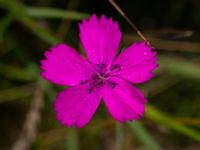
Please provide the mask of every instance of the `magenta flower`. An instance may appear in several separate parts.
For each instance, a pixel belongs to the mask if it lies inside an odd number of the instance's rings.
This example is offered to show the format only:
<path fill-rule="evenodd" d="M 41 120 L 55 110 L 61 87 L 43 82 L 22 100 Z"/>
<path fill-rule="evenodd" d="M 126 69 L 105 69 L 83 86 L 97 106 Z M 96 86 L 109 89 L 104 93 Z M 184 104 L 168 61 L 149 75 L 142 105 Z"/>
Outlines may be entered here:
<path fill-rule="evenodd" d="M 144 106 L 147 101 L 142 93 L 135 87 L 131 84 L 143 83 L 153 77 L 152 71 L 158 66 L 156 63 L 157 59 L 155 56 L 157 52 L 153 52 L 151 47 L 144 42 L 131 44 L 132 45 L 124 50 L 117 57 L 116 55 L 121 39 L 121 33 L 119 29 L 118 23 L 113 22 L 112 18 L 108 19 L 103 15 L 98 21 L 97 15 L 92 15 L 89 20 L 85 20 L 79 25 L 80 31 L 80 39 L 87 56 L 87 58 L 85 58 L 79 54 L 76 50 L 65 44 L 59 44 L 51 49 L 50 51 L 45 52 L 46 59 L 41 61 L 41 68 L 43 69 L 42 76 L 46 79 L 54 83 L 67 86 L 70 86 L 59 93 L 56 98 L 55 103 L 56 118 L 63 124 L 64 124 L 68 127 L 75 125 L 80 128 L 87 124 L 90 120 L 95 112 L 101 100 L 103 100 L 109 112 L 113 118 L 120 122 L 137 120 L 144 114 Z"/>

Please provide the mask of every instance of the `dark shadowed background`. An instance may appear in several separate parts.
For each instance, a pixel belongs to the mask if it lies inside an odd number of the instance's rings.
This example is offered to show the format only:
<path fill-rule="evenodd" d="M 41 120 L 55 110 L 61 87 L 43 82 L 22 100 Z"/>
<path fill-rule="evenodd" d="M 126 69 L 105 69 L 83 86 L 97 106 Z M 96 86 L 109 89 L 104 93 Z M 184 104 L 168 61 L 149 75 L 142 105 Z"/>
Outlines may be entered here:
<path fill-rule="evenodd" d="M 149 101 L 146 107 L 145 117 L 138 122 L 120 124 L 111 118 L 102 102 L 93 118 L 88 125 L 81 129 L 73 128 L 68 129 L 55 120 L 55 115 L 53 109 L 53 101 L 57 92 L 64 88 L 44 81 L 40 76 L 39 61 L 44 58 L 43 53 L 51 46 L 59 42 L 64 42 L 76 48 L 82 53 L 78 35 L 78 22 L 83 19 L 94 13 L 99 16 L 104 14 L 108 17 L 113 17 L 115 21 L 118 21 L 123 35 L 123 39 L 121 43 L 121 48 L 126 47 L 132 43 L 141 40 L 134 30 L 127 23 L 106 0 L 0 0 L 0 150 L 72 150 L 165 150 L 200 150 L 200 33 L 200 0 L 169 0 L 165 1 L 155 0 L 115 0 L 131 19 L 146 36 L 158 52 L 159 62 L 160 66 L 155 72 L 155 78 L 148 82 L 137 86 L 144 92 Z"/>

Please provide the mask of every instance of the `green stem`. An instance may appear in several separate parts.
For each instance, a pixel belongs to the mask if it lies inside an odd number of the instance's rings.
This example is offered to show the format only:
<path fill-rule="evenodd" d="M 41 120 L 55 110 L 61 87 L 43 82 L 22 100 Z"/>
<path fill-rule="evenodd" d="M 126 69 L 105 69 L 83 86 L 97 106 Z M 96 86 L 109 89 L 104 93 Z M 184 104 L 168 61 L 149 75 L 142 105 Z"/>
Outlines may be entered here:
<path fill-rule="evenodd" d="M 77 129 L 76 128 L 72 128 L 70 129 L 69 129 L 66 136 L 67 136 L 66 139 L 65 147 L 66 145 L 66 150 L 79 150 L 79 146 L 77 145 L 79 145 L 78 138 Z"/>
<path fill-rule="evenodd" d="M 116 125 L 116 149 L 119 150 L 123 150 L 124 135 L 124 132 L 123 125 L 117 122 Z"/>

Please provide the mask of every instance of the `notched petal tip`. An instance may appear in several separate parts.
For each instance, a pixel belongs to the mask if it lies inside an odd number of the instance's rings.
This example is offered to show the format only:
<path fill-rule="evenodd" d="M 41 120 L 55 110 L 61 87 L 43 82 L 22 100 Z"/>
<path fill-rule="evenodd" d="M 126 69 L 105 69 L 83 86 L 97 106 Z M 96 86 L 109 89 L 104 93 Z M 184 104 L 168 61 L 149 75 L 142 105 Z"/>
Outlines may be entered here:
<path fill-rule="evenodd" d="M 104 63 L 109 67 L 111 64 L 119 47 L 121 36 L 122 35 L 119 29 L 118 24 L 113 21 L 112 18 L 107 19 L 105 15 L 101 15 L 99 19 L 94 13 L 88 20 L 88 22 L 83 23 L 79 25 L 81 42 L 85 51 L 89 61 L 94 64 L 97 64 Z"/>
<path fill-rule="evenodd" d="M 94 20 L 98 20 L 98 18 L 96 14 L 92 14 L 89 19 L 89 20 L 94 19 Z"/>
<path fill-rule="evenodd" d="M 103 14 L 100 16 L 100 20 L 104 19 L 102 20 L 108 20 L 105 14 Z"/>
<path fill-rule="evenodd" d="M 82 22 L 79 23 L 80 26 L 79 27 L 81 26 L 82 28 L 86 26 L 87 26 L 88 22 L 88 20 L 87 19 L 83 19 Z"/>
<path fill-rule="evenodd" d="M 101 15 L 100 20 L 99 20 L 102 24 L 107 23 L 107 19 L 105 15 Z"/>

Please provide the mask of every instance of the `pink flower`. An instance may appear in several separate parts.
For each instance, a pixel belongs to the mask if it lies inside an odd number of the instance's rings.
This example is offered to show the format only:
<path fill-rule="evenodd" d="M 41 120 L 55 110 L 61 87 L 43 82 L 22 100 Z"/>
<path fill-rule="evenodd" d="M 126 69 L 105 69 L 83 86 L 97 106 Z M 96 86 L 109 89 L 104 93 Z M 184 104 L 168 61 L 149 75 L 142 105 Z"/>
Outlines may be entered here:
<path fill-rule="evenodd" d="M 55 105 L 56 117 L 60 122 L 68 127 L 75 125 L 80 128 L 87 124 L 90 120 L 95 112 L 101 100 L 103 100 L 109 112 L 113 118 L 120 122 L 138 120 L 144 113 L 144 106 L 147 101 L 142 93 L 135 87 L 131 84 L 143 83 L 153 77 L 152 71 L 158 66 L 156 63 L 157 59 L 155 56 L 157 52 L 153 52 L 151 47 L 143 42 L 139 43 L 135 43 L 121 52 L 120 56 L 116 56 L 122 35 L 119 29 L 118 23 L 113 22 L 112 18 L 106 19 L 104 15 L 99 19 L 94 14 L 88 20 L 84 20 L 79 26 L 80 30 L 80 39 L 87 56 L 87 58 L 85 58 L 79 54 L 76 50 L 65 44 L 59 44 L 51 49 L 50 51 L 45 52 L 46 59 L 41 61 L 41 67 L 43 71 L 41 74 L 44 78 L 54 83 L 67 86 L 70 86 L 56 95 Z"/>

